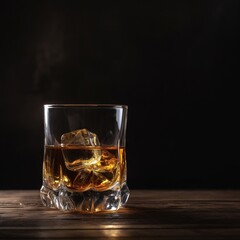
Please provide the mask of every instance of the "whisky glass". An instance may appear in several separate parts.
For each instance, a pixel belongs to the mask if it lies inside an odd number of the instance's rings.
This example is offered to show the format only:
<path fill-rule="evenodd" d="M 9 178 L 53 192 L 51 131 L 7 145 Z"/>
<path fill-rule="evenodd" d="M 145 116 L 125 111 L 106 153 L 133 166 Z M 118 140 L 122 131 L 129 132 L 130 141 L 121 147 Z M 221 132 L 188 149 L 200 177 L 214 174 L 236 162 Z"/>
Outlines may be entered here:
<path fill-rule="evenodd" d="M 128 105 L 100 104 L 44 104 L 44 147 L 42 177 L 42 186 L 40 190 L 40 196 L 42 203 L 45 207 L 58 209 L 62 211 L 68 211 L 92 213 L 106 211 L 115 211 L 125 206 L 128 200 L 130 193 L 127 183 L 126 139 L 127 117 Z"/>

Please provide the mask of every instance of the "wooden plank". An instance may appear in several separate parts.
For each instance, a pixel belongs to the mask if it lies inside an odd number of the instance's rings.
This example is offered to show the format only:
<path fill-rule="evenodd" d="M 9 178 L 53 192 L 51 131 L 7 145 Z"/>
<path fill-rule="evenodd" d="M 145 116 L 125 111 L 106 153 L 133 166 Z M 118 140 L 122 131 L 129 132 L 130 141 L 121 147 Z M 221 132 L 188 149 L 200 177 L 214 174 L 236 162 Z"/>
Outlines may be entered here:
<path fill-rule="evenodd" d="M 126 208 L 121 209 L 117 212 L 111 213 L 82 214 L 80 213 L 66 213 L 53 209 L 48 209 L 42 206 L 40 199 L 38 190 L 2 190 L 0 193 L 0 239 L 45 239 L 70 239 L 79 237 L 105 239 L 109 237 L 113 238 L 136 239 L 202 239 L 201 237 L 213 239 L 240 239 L 240 191 L 234 190 L 136 190 L 132 190 L 130 198 Z"/>
<path fill-rule="evenodd" d="M 17 230 L 12 232 L 2 232 L 0 239 L 58 239 L 122 239 L 155 239 L 162 240 L 160 239 L 169 240 L 201 240 L 205 239 L 218 240 L 239 240 L 240 233 L 239 229 L 235 230 L 236 229 L 201 229 L 197 230 L 191 229 L 178 229 L 174 230 L 164 229 L 155 229 L 150 231 L 135 229 L 126 229 L 116 230 L 108 229 L 102 230 L 96 229 L 93 231 L 84 229 L 71 231 L 73 230 L 36 230 L 34 229 L 30 231 L 21 230 Z"/>

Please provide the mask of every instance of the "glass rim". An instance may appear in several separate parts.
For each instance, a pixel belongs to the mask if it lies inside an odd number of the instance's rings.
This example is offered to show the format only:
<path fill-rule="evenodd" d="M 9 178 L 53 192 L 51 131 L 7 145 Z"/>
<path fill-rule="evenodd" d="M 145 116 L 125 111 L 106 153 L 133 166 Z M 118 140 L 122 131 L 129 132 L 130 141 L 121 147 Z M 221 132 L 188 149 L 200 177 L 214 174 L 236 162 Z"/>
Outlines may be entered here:
<path fill-rule="evenodd" d="M 43 104 L 44 108 L 72 108 L 76 107 L 97 108 L 123 108 L 128 109 L 128 105 L 124 104 L 106 104 L 102 103 L 98 104 L 92 104 L 76 103 L 69 103 L 65 104 L 61 103 L 56 103 L 58 104 Z"/>

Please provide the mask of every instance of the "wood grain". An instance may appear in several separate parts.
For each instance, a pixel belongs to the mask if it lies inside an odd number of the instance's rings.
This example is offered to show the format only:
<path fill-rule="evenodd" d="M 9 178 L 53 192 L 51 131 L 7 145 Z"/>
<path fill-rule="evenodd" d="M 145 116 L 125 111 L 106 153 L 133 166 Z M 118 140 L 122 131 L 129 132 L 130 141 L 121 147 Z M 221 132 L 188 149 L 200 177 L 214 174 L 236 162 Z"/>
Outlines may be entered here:
<path fill-rule="evenodd" d="M 121 209 L 117 212 L 109 213 L 82 214 L 80 213 L 66 213 L 53 209 L 48 209 L 42 206 L 39 195 L 39 190 L 0 190 L 0 239 L 216 239 L 240 239 L 240 190 L 135 190 L 131 190 L 131 194 L 126 208 Z"/>

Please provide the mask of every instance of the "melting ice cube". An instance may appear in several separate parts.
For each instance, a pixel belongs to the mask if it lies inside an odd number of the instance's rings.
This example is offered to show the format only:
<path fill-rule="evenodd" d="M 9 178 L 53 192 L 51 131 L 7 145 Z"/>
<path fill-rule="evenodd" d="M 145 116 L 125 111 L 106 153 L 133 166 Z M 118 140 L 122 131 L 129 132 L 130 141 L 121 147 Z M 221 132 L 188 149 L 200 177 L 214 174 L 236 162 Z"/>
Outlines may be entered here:
<path fill-rule="evenodd" d="M 101 158 L 101 154 L 100 143 L 98 138 L 97 135 L 91 132 L 86 129 L 81 129 L 66 133 L 61 136 L 61 143 L 64 161 L 67 168 L 72 171 L 79 171 L 79 170 L 84 168 L 88 168 L 92 165 L 97 163 Z"/>

